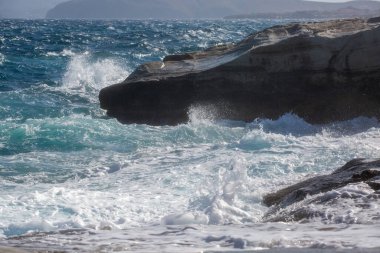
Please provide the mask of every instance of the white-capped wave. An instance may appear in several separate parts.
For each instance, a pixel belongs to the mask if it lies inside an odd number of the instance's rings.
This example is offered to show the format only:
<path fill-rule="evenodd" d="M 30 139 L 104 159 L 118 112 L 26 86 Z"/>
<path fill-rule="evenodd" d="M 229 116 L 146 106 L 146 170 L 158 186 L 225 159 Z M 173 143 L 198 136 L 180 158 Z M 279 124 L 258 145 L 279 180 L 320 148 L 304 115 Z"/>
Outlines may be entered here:
<path fill-rule="evenodd" d="M 72 50 L 68 49 L 64 49 L 63 51 L 59 52 L 48 52 L 47 51 L 46 56 L 51 57 L 56 57 L 58 56 L 69 57 L 77 55 Z M 84 55 L 88 55 L 90 53 L 86 52 L 85 51 Z"/>
<path fill-rule="evenodd" d="M 260 129 L 266 132 L 278 133 L 285 135 L 292 135 L 296 136 L 313 135 L 324 132 L 328 132 L 332 134 L 344 135 L 347 134 L 354 134 L 362 132 L 372 128 L 380 128 L 380 123 L 376 118 L 360 117 L 344 121 L 339 121 L 331 123 L 325 124 L 314 125 L 307 122 L 302 118 L 296 115 L 291 113 L 287 113 L 278 118 L 274 120 L 270 119 L 258 119 L 249 124 L 249 128 Z"/>
<path fill-rule="evenodd" d="M 0 65 L 4 65 L 2 64 L 4 63 L 6 59 L 4 55 L 0 53 Z"/>
<path fill-rule="evenodd" d="M 148 57 L 152 55 L 152 53 L 145 54 L 141 53 L 136 53 L 132 55 L 138 59 L 140 59 L 140 60 Z"/>
<path fill-rule="evenodd" d="M 271 132 L 285 134 L 301 135 L 312 134 L 316 133 L 318 131 L 318 127 L 308 123 L 297 115 L 291 113 L 287 113 L 275 120 L 267 119 L 258 119 L 251 123 L 251 127 L 256 128 L 260 128 L 267 132 Z"/>
<path fill-rule="evenodd" d="M 19 223 L 11 224 L 7 227 L 3 229 L 3 235 L 8 237 L 20 235 L 24 235 L 29 233 L 38 232 L 50 232 L 58 230 L 55 226 L 48 222 L 44 220 L 37 221 L 36 219 L 36 221 L 32 221 L 24 223 Z"/>
<path fill-rule="evenodd" d="M 203 224 L 215 225 L 253 223 L 259 221 L 265 209 L 260 205 L 260 192 L 254 192 L 251 187 L 252 181 L 247 177 L 247 168 L 245 159 L 233 159 L 228 168 L 220 168 L 216 181 L 205 184 L 203 189 L 199 189 L 199 194 L 195 199 L 190 202 L 189 209 L 191 212 L 180 214 L 173 214 L 163 217 L 162 223 L 166 225 Z M 256 185 L 260 184 L 259 179 L 255 183 Z M 251 201 L 250 205 L 247 205 L 247 201 Z"/>
<path fill-rule="evenodd" d="M 78 93 L 84 95 L 89 94 L 91 98 L 96 95 L 95 99 L 97 99 L 97 94 L 99 90 L 107 86 L 123 81 L 128 76 L 129 72 L 127 68 L 114 59 L 95 59 L 87 52 L 80 54 L 75 54 L 72 56 L 62 80 L 62 88 L 71 93 Z"/>
<path fill-rule="evenodd" d="M 137 225 L 123 216 L 124 212 L 123 209 L 130 209 L 129 214 L 135 211 L 133 206 L 127 207 L 133 198 L 126 194 L 121 194 L 113 192 L 106 193 L 98 191 L 94 191 L 83 189 L 71 189 L 63 187 L 54 187 L 45 191 L 37 191 L 23 194 L 17 198 L 3 198 L 2 201 L 7 202 L 8 207 L 15 212 L 6 214 L 7 220 L 0 228 L 0 232 L 7 237 L 12 236 L 36 232 L 48 232 L 66 229 L 78 228 L 97 229 L 112 229 L 121 228 L 127 225 Z M 23 217 L 28 222 L 19 222 L 19 217 Z M 31 213 L 30 209 L 39 210 Z"/>

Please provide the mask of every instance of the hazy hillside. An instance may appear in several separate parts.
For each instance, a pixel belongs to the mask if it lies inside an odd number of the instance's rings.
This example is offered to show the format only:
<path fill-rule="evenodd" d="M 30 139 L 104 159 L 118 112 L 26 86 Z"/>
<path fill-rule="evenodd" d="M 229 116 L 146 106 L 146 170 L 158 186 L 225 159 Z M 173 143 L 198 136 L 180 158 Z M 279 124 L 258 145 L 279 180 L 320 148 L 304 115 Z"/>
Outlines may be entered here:
<path fill-rule="evenodd" d="M 372 1 L 354 1 L 346 3 L 330 3 L 316 2 L 297 0 L 72 0 L 58 5 L 47 13 L 47 18 L 85 19 L 147 19 L 145 18 L 160 19 L 193 18 L 220 18 L 231 15 L 247 14 L 252 13 L 278 13 L 315 10 L 320 11 L 331 11 L 343 8 L 350 7 L 361 9 L 380 9 L 380 2 Z"/>
<path fill-rule="evenodd" d="M 300 11 L 291 12 L 275 13 L 256 13 L 236 15 L 227 16 L 226 19 L 257 19 L 261 18 L 282 19 L 306 19 L 310 18 L 315 19 L 329 19 L 354 18 L 359 17 L 366 18 L 378 16 L 380 15 L 380 9 L 376 9 L 372 10 L 368 9 L 360 9 L 351 7 L 342 8 L 337 10 L 325 11 L 316 10 Z"/>
<path fill-rule="evenodd" d="M 59 3 L 65 0 L 0 0 L 0 17 L 7 18 L 45 18 L 47 11 L 54 7 Z"/>

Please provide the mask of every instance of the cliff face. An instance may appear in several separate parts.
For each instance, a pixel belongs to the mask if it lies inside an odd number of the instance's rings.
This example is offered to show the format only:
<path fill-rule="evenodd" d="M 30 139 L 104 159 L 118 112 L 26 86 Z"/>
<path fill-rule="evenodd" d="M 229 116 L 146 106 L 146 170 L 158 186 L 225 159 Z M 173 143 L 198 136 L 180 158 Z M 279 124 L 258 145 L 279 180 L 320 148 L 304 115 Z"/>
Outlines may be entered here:
<path fill-rule="evenodd" d="M 349 7 L 361 9 L 372 10 L 380 9 L 380 3 L 376 1 L 354 1 L 346 3 L 331 3 L 317 2 L 298 0 L 179 0 L 80 0 L 72 0 L 58 5 L 47 13 L 47 18 L 88 19 L 154 19 L 208 18 L 221 18 L 231 15 L 237 15 L 249 13 L 281 13 L 299 11 L 309 11 L 313 10 L 322 11 L 331 11 Z"/>
<path fill-rule="evenodd" d="M 324 123 L 364 116 L 380 118 L 380 24 L 377 18 L 368 20 L 357 19 L 286 25 L 273 27 L 254 34 L 237 44 L 211 48 L 205 51 L 166 57 L 163 62 L 153 62 L 142 65 L 123 82 L 103 89 L 99 95 L 101 107 L 107 110 L 108 115 L 124 123 L 175 124 L 188 121 L 188 110 L 195 106 L 212 106 L 216 118 L 251 121 L 258 117 L 276 118 L 288 112 L 294 113 L 311 123 Z"/>

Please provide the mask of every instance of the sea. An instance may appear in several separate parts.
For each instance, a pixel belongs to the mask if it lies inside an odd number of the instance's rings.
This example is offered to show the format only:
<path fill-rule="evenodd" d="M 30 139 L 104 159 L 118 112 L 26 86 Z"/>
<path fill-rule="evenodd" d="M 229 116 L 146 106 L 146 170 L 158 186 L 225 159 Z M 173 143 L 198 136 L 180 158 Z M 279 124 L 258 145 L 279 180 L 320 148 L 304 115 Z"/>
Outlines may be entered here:
<path fill-rule="evenodd" d="M 189 122 L 175 126 L 124 125 L 106 115 L 99 105 L 98 94 L 101 89 L 124 80 L 136 67 L 145 62 L 162 60 L 166 55 L 202 50 L 215 45 L 238 42 L 247 36 L 271 26 L 302 20 L 147 20 L 99 21 L 31 20 L 0 20 L 0 246 L 14 247 L 32 252 L 229 252 L 292 249 L 345 251 L 380 247 L 380 194 L 362 183 L 352 184 L 340 189 L 307 197 L 307 201 L 294 204 L 270 215 L 269 208 L 262 203 L 264 195 L 317 175 L 328 174 L 355 158 L 380 158 L 380 124 L 377 119 L 364 117 L 322 125 L 312 125 L 290 112 L 276 119 L 259 118 L 251 122 L 217 120 L 206 107 L 189 110 Z M 299 211 L 295 220 L 294 211 Z"/>

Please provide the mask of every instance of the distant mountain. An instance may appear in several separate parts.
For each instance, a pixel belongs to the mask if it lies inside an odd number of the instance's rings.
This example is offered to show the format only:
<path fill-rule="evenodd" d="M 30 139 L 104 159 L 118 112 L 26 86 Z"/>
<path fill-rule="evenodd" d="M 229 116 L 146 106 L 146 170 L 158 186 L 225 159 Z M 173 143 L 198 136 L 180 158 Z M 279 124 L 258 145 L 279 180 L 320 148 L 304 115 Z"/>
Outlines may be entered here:
<path fill-rule="evenodd" d="M 318 2 L 298 0 L 72 0 L 59 4 L 48 12 L 46 17 L 54 19 L 158 19 L 180 19 L 203 18 L 220 18 L 232 15 L 263 13 L 285 13 L 303 11 L 333 11 L 349 7 L 358 9 L 375 10 L 380 9 L 380 2 L 374 1 L 360 0 L 343 3 L 334 3 Z"/>
<path fill-rule="evenodd" d="M 363 18 L 367 18 L 376 16 L 380 16 L 380 9 L 371 10 L 367 9 L 360 9 L 352 7 L 347 7 L 342 9 L 327 11 L 314 10 L 306 11 L 285 12 L 281 13 L 255 13 L 238 15 L 234 15 L 225 17 L 227 19 L 257 19 L 261 18 L 284 19 L 303 19 L 307 18 L 316 19 L 330 19 L 353 18 L 359 17 Z"/>
<path fill-rule="evenodd" d="M 65 0 L 0 0 L 0 16 L 4 18 L 25 18 L 29 19 L 40 18 L 45 18 L 47 11 L 54 7 L 59 3 Z"/>

